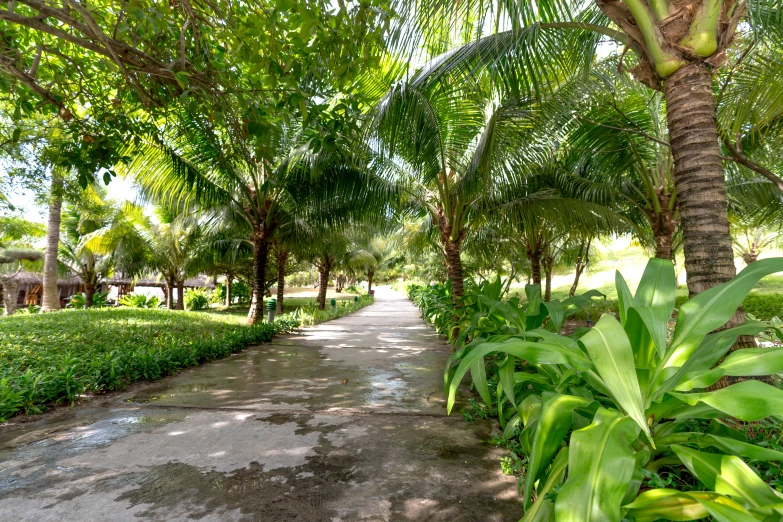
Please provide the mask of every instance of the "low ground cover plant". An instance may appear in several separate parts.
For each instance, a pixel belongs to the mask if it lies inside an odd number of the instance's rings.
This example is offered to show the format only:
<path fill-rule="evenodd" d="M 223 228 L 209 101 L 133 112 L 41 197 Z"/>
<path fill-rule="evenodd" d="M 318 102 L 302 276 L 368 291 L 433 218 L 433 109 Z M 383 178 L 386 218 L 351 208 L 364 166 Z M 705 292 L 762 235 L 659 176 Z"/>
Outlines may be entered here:
<path fill-rule="evenodd" d="M 472 334 L 467 334 L 449 360 L 444 376 L 449 410 L 453 408 L 459 383 L 468 372 L 485 405 L 496 414 L 504 430 L 497 441 L 515 452 L 503 466 L 519 474 L 526 521 L 653 521 L 658 520 L 783 521 L 781 478 L 780 418 L 783 413 L 783 391 L 765 382 L 748 378 L 783 372 L 783 347 L 730 349 L 739 335 L 780 334 L 774 323 L 756 320 L 715 332 L 728 321 L 755 284 L 766 275 L 783 270 L 783 258 L 754 262 L 734 279 L 680 304 L 673 329 L 668 329 L 675 306 L 675 277 L 670 261 L 651 259 L 636 294 L 632 295 L 621 275 L 617 273 L 618 317 L 604 313 L 592 329 L 580 329 L 568 336 L 560 335 L 566 303 L 543 303 L 538 289 L 528 289 L 528 306 L 494 306 L 471 320 Z M 730 378 L 727 387 L 712 390 L 711 386 L 723 378 Z"/>
<path fill-rule="evenodd" d="M 49 404 L 75 402 L 80 394 L 117 390 L 135 381 L 156 379 L 176 373 L 186 367 L 225 357 L 250 345 L 267 342 L 280 332 L 289 331 L 298 326 L 298 321 L 290 315 L 280 316 L 272 324 L 264 322 L 247 327 L 242 318 L 231 315 L 120 307 L 84 310 L 66 310 L 58 313 L 35 315 L 17 315 L 0 319 L 0 421 L 19 413 L 39 413 Z"/>

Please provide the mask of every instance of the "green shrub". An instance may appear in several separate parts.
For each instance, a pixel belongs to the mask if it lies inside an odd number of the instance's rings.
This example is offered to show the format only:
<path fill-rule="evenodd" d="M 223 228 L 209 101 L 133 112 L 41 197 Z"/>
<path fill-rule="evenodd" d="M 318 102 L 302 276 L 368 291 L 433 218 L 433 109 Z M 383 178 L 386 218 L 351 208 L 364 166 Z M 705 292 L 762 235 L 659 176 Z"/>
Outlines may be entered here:
<path fill-rule="evenodd" d="M 244 319 L 224 314 L 181 312 L 174 313 L 158 309 L 104 308 L 84 310 L 66 310 L 56 313 L 33 316 L 16 315 L 0 319 L 0 420 L 19 413 L 40 413 L 47 404 L 74 403 L 83 392 L 97 393 L 119 389 L 135 381 L 155 379 L 176 373 L 182 369 L 238 352 L 247 346 L 270 341 L 276 334 L 296 328 L 300 323 L 291 315 L 283 315 L 270 324 L 265 322 L 249 327 L 244 325 Z"/>
<path fill-rule="evenodd" d="M 206 288 L 196 288 L 192 289 L 188 289 L 185 293 L 184 298 L 185 307 L 187 310 L 196 311 L 208 308 L 211 301 L 210 291 L 209 293 Z"/>
<path fill-rule="evenodd" d="M 160 299 L 156 296 L 148 296 L 145 294 L 131 293 L 120 298 L 118 302 L 122 306 L 133 308 L 158 308 L 160 305 Z"/>
<path fill-rule="evenodd" d="M 761 320 L 770 320 L 775 317 L 783 317 L 783 294 L 772 293 L 758 294 L 752 293 L 746 297 L 743 303 L 743 307 L 746 312 Z"/>
<path fill-rule="evenodd" d="M 86 307 L 86 295 L 83 291 L 82 293 L 78 293 L 71 296 L 67 305 L 66 306 L 67 308 L 82 309 Z M 92 307 L 97 308 L 107 306 L 107 300 L 108 292 L 96 292 L 93 296 L 93 302 Z"/>
<path fill-rule="evenodd" d="M 355 285 L 357 284 L 352 284 L 343 290 L 347 293 L 355 294 L 360 295 L 364 293 L 364 289 L 362 287 Z"/>

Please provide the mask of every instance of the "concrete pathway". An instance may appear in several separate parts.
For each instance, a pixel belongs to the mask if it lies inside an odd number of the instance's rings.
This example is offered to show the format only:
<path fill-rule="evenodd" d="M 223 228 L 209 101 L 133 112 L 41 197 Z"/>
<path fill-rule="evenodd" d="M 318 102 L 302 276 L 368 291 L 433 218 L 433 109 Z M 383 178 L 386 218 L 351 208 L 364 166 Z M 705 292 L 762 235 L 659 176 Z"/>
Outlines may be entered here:
<path fill-rule="evenodd" d="M 422 520 L 443 521 L 517 521 L 522 513 L 516 492 L 516 479 L 501 475 L 498 459 L 504 453 L 480 441 L 490 438 L 489 423 L 466 424 L 459 413 L 446 417 L 441 374 L 450 349 L 422 322 L 413 304 L 391 290 L 378 288 L 376 304 L 351 315 L 150 384 L 139 385 L 120 396 L 0 429 L 0 520 L 43 521 L 348 521 Z"/>

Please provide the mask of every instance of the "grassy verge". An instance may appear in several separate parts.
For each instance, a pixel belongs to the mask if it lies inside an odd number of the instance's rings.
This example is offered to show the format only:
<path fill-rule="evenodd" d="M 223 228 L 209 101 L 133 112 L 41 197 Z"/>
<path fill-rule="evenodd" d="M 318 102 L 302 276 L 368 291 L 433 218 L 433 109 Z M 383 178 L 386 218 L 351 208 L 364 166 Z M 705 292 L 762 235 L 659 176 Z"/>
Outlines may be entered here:
<path fill-rule="evenodd" d="M 79 395 L 88 392 L 97 393 L 119 389 L 138 380 L 153 380 L 176 373 L 186 367 L 225 357 L 250 345 L 269 341 L 278 333 L 292 329 L 299 324 L 291 315 L 281 317 L 272 324 L 266 322 L 250 327 L 244 325 L 244 317 L 206 312 L 188 312 L 151 309 L 112 308 L 88 310 L 66 310 L 52 314 L 18 315 L 0 319 L 0 421 L 19 413 L 40 413 L 48 403 L 73 403 Z"/>

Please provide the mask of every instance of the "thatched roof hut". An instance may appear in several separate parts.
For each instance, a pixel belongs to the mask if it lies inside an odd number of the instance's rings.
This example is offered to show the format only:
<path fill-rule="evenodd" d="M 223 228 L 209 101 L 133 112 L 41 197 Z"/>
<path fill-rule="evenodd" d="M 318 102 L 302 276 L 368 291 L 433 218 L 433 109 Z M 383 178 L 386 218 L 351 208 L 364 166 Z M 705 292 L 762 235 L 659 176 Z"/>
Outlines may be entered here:
<path fill-rule="evenodd" d="M 11 279 L 19 284 L 19 293 L 17 297 L 17 304 L 21 306 L 39 305 L 42 294 L 42 288 L 43 280 L 41 274 L 25 271 L 18 271 Z M 76 276 L 68 278 L 58 278 L 59 297 L 62 302 L 72 295 L 83 290 L 83 284 L 80 278 Z M 0 282 L 0 291 L 2 288 L 2 282 Z"/>
<path fill-rule="evenodd" d="M 166 284 L 165 280 L 161 278 L 140 278 L 112 277 L 105 282 L 110 286 L 154 287 L 163 288 Z M 186 288 L 203 288 L 214 289 L 215 285 L 212 278 L 202 275 L 185 280 L 183 286 Z"/>

